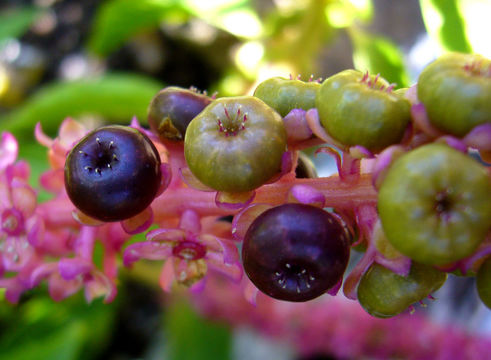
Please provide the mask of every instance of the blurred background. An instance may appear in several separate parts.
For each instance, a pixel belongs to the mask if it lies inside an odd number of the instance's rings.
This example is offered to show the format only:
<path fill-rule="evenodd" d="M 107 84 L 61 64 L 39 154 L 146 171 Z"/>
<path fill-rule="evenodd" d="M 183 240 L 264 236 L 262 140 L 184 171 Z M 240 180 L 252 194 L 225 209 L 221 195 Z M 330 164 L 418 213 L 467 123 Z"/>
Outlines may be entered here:
<path fill-rule="evenodd" d="M 145 125 L 147 106 L 157 91 L 167 85 L 190 86 L 223 96 L 251 94 L 258 82 L 273 76 L 325 78 L 344 69 L 353 68 L 380 74 L 398 87 L 406 87 L 415 83 L 422 67 L 446 51 L 476 52 L 491 58 L 490 23 L 491 1 L 484 0 L 107 0 L 0 0 L 0 130 L 13 132 L 20 142 L 20 157 L 28 160 L 32 167 L 33 185 L 43 170 L 47 169 L 46 151 L 33 140 L 34 125 L 40 121 L 48 134 L 54 136 L 61 121 L 67 116 L 93 124 L 114 122 L 127 124 L 134 115 Z M 268 359 L 304 359 L 293 345 L 275 336 L 265 337 L 251 327 L 239 326 L 202 316 L 183 298 L 164 295 L 157 282 L 159 268 L 145 267 L 135 271 L 122 273 L 117 300 L 108 306 L 97 300 L 88 306 L 80 294 L 60 303 L 54 303 L 42 288 L 28 293 L 17 306 L 8 305 L 0 289 L 0 359 Z M 452 277 L 436 296 L 440 298 L 435 306 L 430 306 L 424 311 L 436 322 L 457 324 L 471 333 L 491 336 L 490 312 L 479 303 L 471 279 Z M 315 161 L 321 175 L 330 171 L 329 163 L 316 157 Z M 331 353 L 321 353 L 307 359 L 335 359 Z M 48 195 L 40 193 L 40 201 Z"/>

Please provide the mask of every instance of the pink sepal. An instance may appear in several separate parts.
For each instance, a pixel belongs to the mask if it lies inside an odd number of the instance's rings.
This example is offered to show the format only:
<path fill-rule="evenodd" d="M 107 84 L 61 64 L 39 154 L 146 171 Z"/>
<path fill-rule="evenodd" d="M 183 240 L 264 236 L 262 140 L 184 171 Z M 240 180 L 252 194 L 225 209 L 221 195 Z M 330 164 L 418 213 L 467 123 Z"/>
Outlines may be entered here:
<path fill-rule="evenodd" d="M 135 116 L 133 116 L 129 126 L 138 130 L 144 134 L 150 139 L 154 142 L 159 142 L 159 140 L 158 136 L 151 131 L 146 129 L 140 125 L 140 124 L 137 117 Z"/>
<path fill-rule="evenodd" d="M 392 145 L 380 153 L 377 157 L 373 168 L 372 177 L 372 183 L 375 188 L 379 189 L 390 167 L 395 160 L 405 153 L 405 151 L 403 147 L 399 145 Z"/>
<path fill-rule="evenodd" d="M 219 191 L 216 193 L 215 202 L 218 207 L 223 209 L 232 210 L 236 210 L 241 209 L 249 205 L 253 200 L 256 194 L 254 190 L 248 192 L 234 193 Z"/>
<path fill-rule="evenodd" d="M 49 294 L 54 301 L 61 301 L 77 292 L 82 288 L 83 282 L 81 278 L 77 278 L 69 281 L 62 279 L 59 273 L 54 273 L 49 277 L 48 284 Z"/>
<path fill-rule="evenodd" d="M 206 276 L 200 280 L 193 284 L 189 289 L 190 292 L 194 294 L 198 294 L 202 292 L 206 286 Z"/>
<path fill-rule="evenodd" d="M 242 241 L 246 234 L 247 230 L 251 224 L 260 214 L 269 209 L 273 207 L 272 205 L 259 203 L 255 203 L 245 208 L 239 213 L 235 215 L 232 224 L 232 234 L 235 240 Z"/>
<path fill-rule="evenodd" d="M 197 240 L 207 247 L 208 252 L 212 251 L 216 253 L 221 253 L 223 257 L 223 261 L 227 264 L 231 264 L 239 261 L 238 249 L 234 242 L 228 239 L 220 238 L 210 234 L 202 234 L 198 236 Z"/>
<path fill-rule="evenodd" d="M 342 277 L 337 283 L 326 291 L 327 294 L 331 296 L 336 296 L 338 293 L 342 285 L 343 281 Z"/>
<path fill-rule="evenodd" d="M 462 139 L 465 144 L 470 147 L 475 148 L 481 151 L 491 151 L 491 124 L 490 123 L 479 125 L 475 127 Z"/>
<path fill-rule="evenodd" d="M 323 127 L 320 122 L 317 109 L 313 108 L 308 110 L 305 115 L 308 125 L 312 131 L 314 135 L 315 135 L 320 139 L 329 144 L 334 145 L 342 149 L 345 147 L 330 136 L 328 134 Z"/>
<path fill-rule="evenodd" d="M 149 205 L 147 208 L 140 213 L 128 219 L 121 221 L 121 226 L 125 232 L 131 235 L 137 234 L 143 232 L 149 228 L 153 222 L 153 213 L 152 209 Z"/>
<path fill-rule="evenodd" d="M 306 140 L 312 137 L 312 131 L 308 125 L 305 114 L 306 114 L 306 111 L 302 109 L 292 109 L 283 119 L 283 120 L 287 134 L 288 142 L 297 142 L 301 141 Z"/>
<path fill-rule="evenodd" d="M 318 148 L 315 152 L 315 154 L 322 153 L 328 154 L 334 158 L 336 162 L 339 176 L 343 181 L 350 182 L 354 182 L 358 180 L 360 175 L 361 163 L 360 159 L 354 158 L 350 154 L 346 152 L 342 152 L 342 157 L 339 152 L 331 146 L 325 146 Z"/>
<path fill-rule="evenodd" d="M 357 286 L 362 276 L 368 269 L 374 261 L 375 257 L 375 250 L 373 247 L 369 247 L 361 259 L 352 270 L 346 278 L 344 282 L 343 289 L 343 293 L 348 299 L 355 300 L 357 299 Z"/>
<path fill-rule="evenodd" d="M 156 197 L 161 195 L 168 187 L 171 182 L 172 178 L 172 172 L 170 164 L 166 163 L 162 163 L 160 167 L 161 171 L 161 183 L 156 195 Z"/>
<path fill-rule="evenodd" d="M 306 185 L 298 184 L 300 185 L 294 185 L 290 190 L 288 196 L 288 202 L 298 202 L 304 204 L 312 205 L 320 208 L 324 208 L 325 204 L 325 197 L 322 192 L 310 186 Z"/>
<path fill-rule="evenodd" d="M 76 209 L 72 211 L 72 215 L 73 217 L 79 224 L 89 226 L 100 226 L 106 223 L 103 223 L 105 222 L 93 218 L 83 213 L 80 210 Z"/>
<path fill-rule="evenodd" d="M 246 283 L 244 289 L 244 296 L 245 298 L 249 303 L 255 307 L 257 306 L 257 296 L 259 291 L 255 285 L 247 278 L 246 279 Z"/>
<path fill-rule="evenodd" d="M 434 142 L 445 144 L 463 153 L 467 153 L 467 145 L 461 140 L 452 136 L 448 135 L 440 137 Z"/>
<path fill-rule="evenodd" d="M 58 264 L 58 269 L 60 274 L 63 279 L 67 280 L 71 280 L 77 277 L 77 276 L 84 275 L 90 272 L 93 268 L 93 264 L 84 259 L 78 258 L 61 258 Z"/>
<path fill-rule="evenodd" d="M 425 108 L 423 104 L 419 103 L 411 106 L 411 116 L 417 128 L 421 130 L 432 138 L 441 137 L 439 136 L 445 135 L 441 131 L 434 127 L 430 122 Z"/>
<path fill-rule="evenodd" d="M 31 273 L 29 279 L 29 284 L 31 288 L 38 286 L 40 282 L 44 279 L 48 277 L 53 273 L 57 272 L 58 270 L 58 264 L 57 262 L 54 262 L 50 263 L 44 263 L 35 268 Z"/>

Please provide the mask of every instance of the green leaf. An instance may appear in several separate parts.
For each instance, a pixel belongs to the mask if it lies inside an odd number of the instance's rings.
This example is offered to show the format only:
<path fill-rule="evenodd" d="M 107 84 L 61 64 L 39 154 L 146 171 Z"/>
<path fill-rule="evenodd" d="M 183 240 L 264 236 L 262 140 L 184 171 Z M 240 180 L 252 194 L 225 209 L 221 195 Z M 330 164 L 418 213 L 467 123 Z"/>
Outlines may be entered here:
<path fill-rule="evenodd" d="M 0 41 L 9 38 L 15 38 L 21 36 L 30 26 L 39 14 L 40 10 L 34 7 L 25 7 L 17 9 L 10 11 L 6 11 L 0 14 Z"/>
<path fill-rule="evenodd" d="M 105 305 L 96 301 L 89 305 L 84 302 L 82 293 L 75 296 L 60 303 L 55 302 L 47 296 L 38 296 L 10 309 L 10 315 L 13 320 L 10 324 L 3 323 L 0 341 L 0 360 L 7 360 L 14 359 L 18 360 L 45 359 L 55 360 L 88 359 L 99 351 L 111 334 L 110 330 L 114 320 L 116 305 Z"/>
<path fill-rule="evenodd" d="M 120 47 L 123 43 L 136 34 L 147 30 L 156 28 L 164 19 L 174 16 L 186 16 L 186 12 L 182 8 L 177 0 L 114 0 L 107 1 L 100 5 L 95 16 L 94 23 L 87 45 L 89 50 L 102 56 L 106 56 Z"/>
<path fill-rule="evenodd" d="M 465 30 L 465 23 L 458 6 L 458 0 L 419 0 L 424 21 L 428 34 L 438 42 L 444 50 L 450 51 L 467 52 L 471 52 L 472 48 L 468 41 Z"/>
<path fill-rule="evenodd" d="M 353 61 L 356 68 L 361 71 L 368 71 L 372 74 L 379 74 L 391 83 L 397 84 L 397 87 L 405 87 L 409 85 L 409 77 L 406 71 L 401 50 L 391 41 L 385 37 L 372 35 L 355 28 L 350 28 L 349 32 L 353 46 Z"/>
<path fill-rule="evenodd" d="M 231 358 L 231 333 L 225 326 L 210 322 L 200 317 L 184 300 L 177 302 L 176 300 L 169 308 L 166 314 L 165 329 L 168 342 L 170 360 L 227 360 Z"/>
<path fill-rule="evenodd" d="M 114 122 L 129 123 L 133 116 L 137 116 L 142 123 L 146 123 L 146 110 L 153 96 L 164 86 L 150 78 L 129 74 L 109 74 L 99 78 L 56 83 L 48 85 L 41 89 L 30 98 L 19 108 L 0 118 L 0 130 L 12 132 L 19 139 L 33 139 L 34 128 L 37 122 L 41 122 L 44 130 L 51 135 L 55 135 L 60 124 L 64 118 L 93 114 L 102 116 L 105 120 Z"/>

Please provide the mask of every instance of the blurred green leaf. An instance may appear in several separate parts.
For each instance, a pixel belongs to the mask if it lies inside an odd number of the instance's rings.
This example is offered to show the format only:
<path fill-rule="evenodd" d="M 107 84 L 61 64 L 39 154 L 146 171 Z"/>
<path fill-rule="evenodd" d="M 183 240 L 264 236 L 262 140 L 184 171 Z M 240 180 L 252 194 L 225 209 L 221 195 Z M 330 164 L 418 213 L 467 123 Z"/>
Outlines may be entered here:
<path fill-rule="evenodd" d="M 177 15 L 185 17 L 186 13 L 177 0 L 114 0 L 107 1 L 98 7 L 89 39 L 87 45 L 90 51 L 100 55 L 105 56 L 117 49 L 127 40 L 134 35 L 143 31 L 155 28 L 164 20 Z"/>
<path fill-rule="evenodd" d="M 33 139 L 34 128 L 37 122 L 41 122 L 43 129 L 49 134 L 54 135 L 63 119 L 69 116 L 75 117 L 81 115 L 93 114 L 102 116 L 105 120 L 114 122 L 129 123 L 133 115 L 137 117 L 142 123 L 146 123 L 146 111 L 151 99 L 163 86 L 152 79 L 132 74 L 109 74 L 99 78 L 56 83 L 48 85 L 41 89 L 30 98 L 19 108 L 0 118 L 0 130 L 11 132 L 20 139 Z"/>
<path fill-rule="evenodd" d="M 424 21 L 428 34 L 436 40 L 441 45 L 443 49 L 448 51 L 471 52 L 472 48 L 467 39 L 465 29 L 465 23 L 458 6 L 458 0 L 419 0 Z"/>
<path fill-rule="evenodd" d="M 0 41 L 9 38 L 15 38 L 20 36 L 27 30 L 38 15 L 39 15 L 40 11 L 39 9 L 32 7 L 25 7 L 9 11 L 6 11 L 0 14 Z"/>
<path fill-rule="evenodd" d="M 53 195 L 43 190 L 39 184 L 39 178 L 42 173 L 49 169 L 48 157 L 48 149 L 35 141 L 25 141 L 19 147 L 19 153 L 18 158 L 23 159 L 28 161 L 30 168 L 30 175 L 29 184 L 37 190 L 38 196 L 37 195 L 38 202 L 43 202 L 51 199 Z"/>
<path fill-rule="evenodd" d="M 126 41 L 136 34 L 156 28 L 163 22 L 182 22 L 193 16 L 201 19 L 216 27 L 245 38 L 253 38 L 259 36 L 262 30 L 260 20 L 250 4 L 250 0 L 224 0 L 216 1 L 186 0 L 182 1 L 174 0 L 114 0 L 106 2 L 98 8 L 91 33 L 87 45 L 89 50 L 102 56 L 106 56 L 117 49 Z"/>
<path fill-rule="evenodd" d="M 174 301 L 166 313 L 165 331 L 169 349 L 169 360 L 227 360 L 231 358 L 231 333 L 226 327 L 218 324 L 209 322 L 202 318 L 184 301 Z"/>
<path fill-rule="evenodd" d="M 0 360 L 9 360 L 14 359 L 19 360 L 46 359 L 55 360 L 88 359 L 99 351 L 111 334 L 110 330 L 113 323 L 116 307 L 104 305 L 100 302 L 96 301 L 89 305 L 84 302 L 82 293 L 61 303 L 53 302 L 49 297 L 38 294 L 37 298 L 32 298 L 26 302 L 10 308 L 11 318 L 14 320 L 5 331 L 5 323 L 3 323 L 0 339 Z"/>
<path fill-rule="evenodd" d="M 349 32 L 353 46 L 353 61 L 356 68 L 361 71 L 368 71 L 372 74 L 379 74 L 391 83 L 397 84 L 397 87 L 405 87 L 409 85 L 409 77 L 406 71 L 403 60 L 403 55 L 399 48 L 393 42 L 386 38 L 369 34 L 358 29 L 350 28 Z"/>

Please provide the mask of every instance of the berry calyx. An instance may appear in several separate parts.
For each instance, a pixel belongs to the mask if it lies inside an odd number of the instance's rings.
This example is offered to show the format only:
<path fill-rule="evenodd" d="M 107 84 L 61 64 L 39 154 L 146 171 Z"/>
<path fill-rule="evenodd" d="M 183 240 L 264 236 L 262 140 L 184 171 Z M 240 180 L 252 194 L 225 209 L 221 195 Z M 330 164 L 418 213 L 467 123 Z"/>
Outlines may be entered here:
<path fill-rule="evenodd" d="M 257 217 L 246 232 L 242 252 L 242 257 L 245 273 L 260 291 L 272 297 L 280 300 L 300 302 L 310 300 L 321 295 L 340 281 L 346 268 L 349 257 L 349 240 L 346 231 L 335 216 L 317 207 L 301 204 L 286 204 L 267 210 Z"/>
<path fill-rule="evenodd" d="M 86 135 L 68 154 L 65 165 L 65 188 L 70 199 L 77 208 L 85 214 L 93 218 L 103 221 L 118 221 L 126 219 L 138 214 L 150 205 L 156 195 L 161 183 L 160 157 L 156 148 L 146 135 L 133 128 L 114 125 L 99 128 Z"/>

